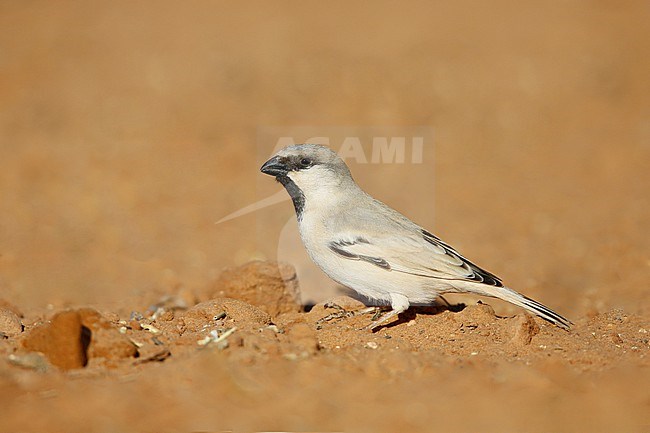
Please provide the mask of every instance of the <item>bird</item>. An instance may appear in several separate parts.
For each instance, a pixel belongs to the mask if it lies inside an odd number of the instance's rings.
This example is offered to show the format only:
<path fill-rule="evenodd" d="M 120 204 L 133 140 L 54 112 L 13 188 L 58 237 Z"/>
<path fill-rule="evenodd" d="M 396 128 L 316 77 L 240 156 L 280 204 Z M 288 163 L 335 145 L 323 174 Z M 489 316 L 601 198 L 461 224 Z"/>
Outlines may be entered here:
<path fill-rule="evenodd" d="M 434 234 L 421 227 L 397 211 L 363 191 L 354 180 L 348 167 L 341 157 L 327 146 L 316 144 L 294 144 L 280 150 L 262 165 L 261 172 L 274 177 L 287 191 L 293 203 L 298 222 L 300 237 L 310 258 L 325 274 L 338 283 L 353 290 L 374 305 L 390 306 L 390 310 L 372 322 L 367 328 L 373 330 L 413 306 L 433 305 L 445 293 L 467 293 L 501 299 L 522 308 L 567 331 L 573 323 L 544 305 L 505 286 L 500 278 L 470 261 Z"/>

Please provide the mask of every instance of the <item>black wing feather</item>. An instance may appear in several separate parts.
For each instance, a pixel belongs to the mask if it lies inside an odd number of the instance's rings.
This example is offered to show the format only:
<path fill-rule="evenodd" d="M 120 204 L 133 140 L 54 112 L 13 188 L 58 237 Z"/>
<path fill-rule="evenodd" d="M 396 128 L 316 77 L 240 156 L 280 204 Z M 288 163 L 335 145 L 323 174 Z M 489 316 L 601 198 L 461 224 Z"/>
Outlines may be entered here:
<path fill-rule="evenodd" d="M 458 253 L 449 245 L 445 243 L 436 236 L 425 230 L 422 230 L 423 238 L 428 242 L 443 249 L 447 255 L 460 259 L 463 263 L 463 267 L 472 273 L 472 275 L 468 277 L 468 279 L 488 285 L 499 287 L 503 287 L 503 284 L 500 278 L 476 265 Z"/>

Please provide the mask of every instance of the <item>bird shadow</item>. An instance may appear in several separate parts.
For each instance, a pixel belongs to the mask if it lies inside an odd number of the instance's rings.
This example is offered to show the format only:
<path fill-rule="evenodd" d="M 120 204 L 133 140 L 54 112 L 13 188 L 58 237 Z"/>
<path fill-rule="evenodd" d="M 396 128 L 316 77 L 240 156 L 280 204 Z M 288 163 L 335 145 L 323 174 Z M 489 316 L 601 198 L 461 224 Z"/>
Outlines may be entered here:
<path fill-rule="evenodd" d="M 440 314 L 445 311 L 449 311 L 453 313 L 458 313 L 464 310 L 468 306 L 464 303 L 458 303 L 450 304 L 447 300 L 440 296 L 433 305 L 412 306 L 405 311 L 399 314 L 397 318 L 388 323 L 382 324 L 373 329 L 372 332 L 375 333 L 384 328 L 389 329 L 402 324 L 407 323 L 413 320 L 419 315 L 428 315 L 432 316 Z M 344 287 L 339 287 L 339 293 L 359 301 L 368 306 L 373 306 L 381 308 L 372 320 L 376 320 L 380 315 L 381 310 L 390 311 L 390 305 L 379 305 L 371 299 L 369 299 L 351 290 Z M 312 303 L 303 305 L 302 312 L 309 312 L 316 305 Z"/>
<path fill-rule="evenodd" d="M 445 311 L 449 311 L 454 313 L 458 313 L 464 310 L 468 306 L 463 303 L 458 303 L 456 304 L 449 304 L 425 306 L 413 306 L 402 313 L 398 315 L 397 319 L 385 324 L 379 326 L 373 330 L 373 333 L 378 331 L 383 328 L 388 329 L 415 320 L 418 315 L 428 315 L 432 316 L 440 314 Z"/>
<path fill-rule="evenodd" d="M 373 333 L 378 331 L 383 328 L 388 329 L 392 328 L 401 324 L 407 323 L 415 319 L 419 315 L 435 315 L 440 314 L 445 311 L 449 311 L 453 313 L 458 313 L 464 310 L 468 306 L 464 303 L 450 303 L 441 296 L 431 305 L 417 306 L 412 306 L 398 315 L 397 319 L 385 324 L 380 325 L 373 329 Z M 346 296 L 353 298 L 367 305 L 373 305 L 373 301 L 345 287 L 338 289 Z M 390 309 L 388 305 L 380 306 Z"/>

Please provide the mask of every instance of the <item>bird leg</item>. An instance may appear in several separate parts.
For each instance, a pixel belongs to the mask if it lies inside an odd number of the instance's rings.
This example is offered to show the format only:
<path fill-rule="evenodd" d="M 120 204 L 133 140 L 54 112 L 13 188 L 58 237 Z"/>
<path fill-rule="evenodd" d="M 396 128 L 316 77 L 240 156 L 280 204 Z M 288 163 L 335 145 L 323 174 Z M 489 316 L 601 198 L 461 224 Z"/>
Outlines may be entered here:
<path fill-rule="evenodd" d="M 381 325 L 389 319 L 397 315 L 403 311 L 395 310 L 391 310 L 382 315 L 376 315 L 377 319 L 376 319 L 369 325 L 363 329 L 372 330 Z"/>
<path fill-rule="evenodd" d="M 390 294 L 391 306 L 391 310 L 384 314 L 378 317 L 377 316 L 373 317 L 373 322 L 364 329 L 373 330 L 384 323 L 391 318 L 400 314 L 408 309 L 410 305 L 408 298 L 406 296 L 399 294 Z"/>

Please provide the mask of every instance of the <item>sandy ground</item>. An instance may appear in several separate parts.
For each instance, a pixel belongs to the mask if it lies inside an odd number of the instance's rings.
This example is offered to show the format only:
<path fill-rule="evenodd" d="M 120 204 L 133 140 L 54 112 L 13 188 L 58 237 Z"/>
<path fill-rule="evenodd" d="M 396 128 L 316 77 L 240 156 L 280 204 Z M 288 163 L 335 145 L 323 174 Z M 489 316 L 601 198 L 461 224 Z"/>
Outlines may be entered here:
<path fill-rule="evenodd" d="M 648 2 L 581 1 L 548 5 L 512 2 L 319 3 L 131 2 L 29 2 L 0 2 L 0 408 L 0 431 L 561 431 L 650 431 L 650 307 L 646 304 L 650 271 L 650 102 L 650 35 Z M 322 321 L 338 310 L 324 306 L 338 290 L 305 264 L 304 255 L 286 225 L 293 216 L 287 201 L 215 225 L 222 218 L 280 190 L 257 170 L 278 143 L 276 131 L 285 131 L 297 141 L 328 136 L 336 148 L 344 135 L 357 135 L 365 143 L 378 128 L 407 136 L 424 127 L 434 131 L 425 144 L 422 164 L 351 164 L 356 179 L 366 190 L 423 225 L 517 289 L 572 319 L 576 326 L 566 333 L 503 303 L 467 297 L 452 298 L 455 308 L 417 308 L 374 334 L 360 329 L 372 319 L 367 314 Z M 350 312 L 362 306 L 349 298 L 336 298 Z M 270 262 L 279 258 L 298 268 L 283 265 L 280 274 Z"/>

